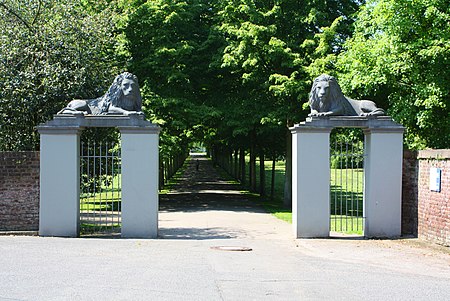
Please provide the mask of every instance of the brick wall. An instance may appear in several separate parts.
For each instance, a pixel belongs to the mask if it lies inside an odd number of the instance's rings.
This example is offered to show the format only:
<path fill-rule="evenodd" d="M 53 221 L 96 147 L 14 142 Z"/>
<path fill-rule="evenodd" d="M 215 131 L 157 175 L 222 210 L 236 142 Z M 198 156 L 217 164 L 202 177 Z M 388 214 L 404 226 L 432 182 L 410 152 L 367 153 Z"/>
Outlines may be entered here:
<path fill-rule="evenodd" d="M 450 246 L 450 150 L 427 150 L 418 152 L 418 158 L 419 164 L 418 171 L 418 237 L 444 245 Z M 431 167 L 439 168 L 442 170 L 441 177 L 441 192 L 431 191 L 429 186 L 430 172 Z"/>
<path fill-rule="evenodd" d="M 39 152 L 0 152 L 0 231 L 33 231 L 38 230 L 39 224 Z"/>

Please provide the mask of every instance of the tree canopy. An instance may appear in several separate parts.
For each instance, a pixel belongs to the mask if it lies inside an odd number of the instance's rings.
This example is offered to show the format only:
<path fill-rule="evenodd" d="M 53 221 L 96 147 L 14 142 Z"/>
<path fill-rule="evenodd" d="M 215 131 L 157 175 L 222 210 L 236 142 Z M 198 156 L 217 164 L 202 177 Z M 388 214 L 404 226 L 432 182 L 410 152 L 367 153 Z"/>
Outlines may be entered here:
<path fill-rule="evenodd" d="M 117 49 L 117 31 L 116 20 L 119 16 L 105 4 L 104 10 L 93 10 L 85 1 L 27 0 L 5 0 L 0 2 L 0 114 L 1 118 L 0 129 L 0 150 L 30 150 L 39 149 L 39 140 L 34 127 L 50 119 L 65 103 L 74 98 L 91 98 L 99 96 L 105 92 L 117 73 L 124 67 L 125 58 Z"/>
<path fill-rule="evenodd" d="M 346 91 L 355 95 L 374 99 L 392 115 L 395 119 L 406 127 L 406 145 L 411 148 L 450 148 L 450 142 L 450 14 L 450 4 L 444 0 L 371 0 L 358 13 L 353 36 L 345 42 L 345 50 L 338 59 L 339 80 Z"/>
<path fill-rule="evenodd" d="M 151 120 L 163 125 L 161 148 L 164 155 L 181 152 L 195 141 L 233 151 L 244 149 L 264 150 L 274 156 L 286 156 L 286 127 L 305 118 L 308 111 L 303 105 L 307 102 L 312 79 L 325 72 L 335 75 L 348 96 L 373 100 L 407 128 L 405 143 L 410 148 L 450 148 L 449 88 L 450 22 L 448 0 L 371 0 L 367 1 L 351 0 L 107 0 L 98 1 L 0 0 L 0 109 L 1 119 L 0 150 L 38 149 L 38 138 L 33 127 L 47 120 L 70 99 L 95 97 L 104 93 L 114 76 L 125 69 L 137 75 L 141 85 L 145 111 Z"/>

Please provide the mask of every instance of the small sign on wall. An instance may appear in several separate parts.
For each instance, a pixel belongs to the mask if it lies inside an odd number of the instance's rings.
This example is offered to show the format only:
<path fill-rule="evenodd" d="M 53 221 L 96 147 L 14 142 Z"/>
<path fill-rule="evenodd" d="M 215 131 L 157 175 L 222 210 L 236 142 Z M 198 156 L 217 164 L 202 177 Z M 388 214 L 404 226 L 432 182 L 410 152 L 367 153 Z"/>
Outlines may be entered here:
<path fill-rule="evenodd" d="M 441 169 L 439 168 L 430 168 L 430 175 L 429 182 L 430 190 L 433 191 L 440 192 L 441 190 Z"/>

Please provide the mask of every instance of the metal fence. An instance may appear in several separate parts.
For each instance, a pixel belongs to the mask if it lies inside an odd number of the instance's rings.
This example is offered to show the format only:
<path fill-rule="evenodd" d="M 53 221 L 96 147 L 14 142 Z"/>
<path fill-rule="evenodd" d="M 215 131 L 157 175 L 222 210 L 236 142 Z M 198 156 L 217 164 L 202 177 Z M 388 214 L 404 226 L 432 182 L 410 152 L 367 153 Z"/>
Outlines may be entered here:
<path fill-rule="evenodd" d="M 335 129 L 331 135 L 331 143 L 330 160 L 331 166 L 330 203 L 331 207 L 330 224 L 330 231 L 351 234 L 364 235 L 364 218 L 363 202 L 364 180 L 364 169 L 363 165 L 364 159 L 364 136 L 361 130 L 357 129 Z"/>
<path fill-rule="evenodd" d="M 121 162 L 120 145 L 106 142 L 102 143 L 90 143 L 82 142 L 80 152 L 80 173 L 81 177 L 80 182 L 80 215 L 81 235 L 86 234 L 102 232 L 120 232 L 121 220 Z"/>

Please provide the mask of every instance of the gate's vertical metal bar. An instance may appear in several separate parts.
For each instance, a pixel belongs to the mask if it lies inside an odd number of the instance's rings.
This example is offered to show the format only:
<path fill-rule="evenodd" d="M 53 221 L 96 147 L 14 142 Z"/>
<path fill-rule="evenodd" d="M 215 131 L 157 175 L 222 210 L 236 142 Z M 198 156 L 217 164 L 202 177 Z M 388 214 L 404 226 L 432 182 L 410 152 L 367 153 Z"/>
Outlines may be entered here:
<path fill-rule="evenodd" d="M 359 196 L 359 192 L 362 191 L 359 184 L 362 173 L 363 175 L 364 169 L 363 163 L 358 163 L 362 165 L 359 167 L 363 169 L 363 171 L 362 172 L 358 172 L 358 179 L 356 183 L 357 186 L 356 189 L 358 191 L 357 200 L 356 207 L 357 205 L 357 231 L 363 230 L 363 228 L 360 229 L 360 222 L 362 223 L 363 220 L 362 215 L 360 218 L 360 207 L 359 205 L 361 197 Z M 362 162 L 364 161 L 363 157 L 364 155 L 365 154 L 360 151 L 358 155 L 359 155 L 359 159 L 358 162 Z"/>
<path fill-rule="evenodd" d="M 81 142 L 80 145 L 80 187 L 81 185 L 80 194 L 80 223 L 81 225 L 84 219 L 82 209 L 81 210 L 83 204 L 83 209 L 84 208 L 84 204 L 81 203 L 84 198 L 85 193 L 84 192 L 84 188 L 85 186 L 83 182 L 84 166 L 84 142 Z"/>
<path fill-rule="evenodd" d="M 360 229 L 359 225 L 360 221 L 359 206 L 360 198 L 358 194 L 356 196 L 356 210 L 357 214 L 356 221 L 356 231 L 359 231 Z M 358 152 L 357 169 L 358 169 L 357 176 L 356 186 L 356 190 L 359 194 L 360 189 L 359 188 L 360 174 L 359 170 L 360 166 L 359 166 L 361 158 L 361 154 L 362 153 Z"/>
<path fill-rule="evenodd" d="M 118 177 L 119 177 L 117 170 L 115 170 L 116 164 L 115 166 L 115 161 L 118 160 L 117 156 L 117 152 L 114 147 L 112 151 L 112 152 L 114 155 L 114 157 L 112 161 L 112 172 L 113 178 L 112 185 L 113 197 L 113 201 L 115 201 L 117 194 L 115 190 L 115 184 L 114 177 L 115 179 L 117 174 L 117 181 L 119 181 Z M 117 214 L 116 210 L 118 211 L 118 206 L 114 206 L 114 202 L 113 204 L 114 212 L 113 221 L 113 225 L 116 220 L 118 225 L 119 223 L 119 222 L 116 217 L 116 214 L 118 217 L 118 213 Z"/>
<path fill-rule="evenodd" d="M 349 157 L 348 142 L 345 142 L 345 213 L 344 217 L 345 221 L 345 229 L 348 230 L 348 197 L 349 193 L 348 184 L 348 165 Z"/>
<path fill-rule="evenodd" d="M 355 158 L 354 147 L 354 142 L 352 142 L 350 148 L 350 166 L 351 176 L 350 187 L 351 191 L 350 198 L 351 203 L 350 204 L 350 210 L 351 214 L 350 225 L 351 231 L 354 231 L 354 213 L 355 215 L 354 206 L 354 189 L 353 185 L 355 177 L 354 162 Z"/>
<path fill-rule="evenodd" d="M 105 206 L 105 227 L 108 229 L 110 227 L 109 218 L 110 211 L 109 206 L 108 199 L 109 194 L 108 189 L 109 184 L 108 175 L 108 142 L 105 142 L 104 157 L 105 176 L 104 183 Z"/>
<path fill-rule="evenodd" d="M 109 193 L 108 166 L 108 142 L 105 142 L 104 157 L 105 176 L 104 185 L 105 205 L 105 228 L 110 228 L 109 218 L 110 210 L 108 201 L 109 199 Z"/>
<path fill-rule="evenodd" d="M 88 167 L 87 176 L 88 176 L 87 178 L 88 182 L 91 176 L 91 166 L 90 168 L 91 160 L 91 154 L 90 145 L 88 142 L 87 149 L 87 169 Z M 87 211 L 87 220 L 89 221 L 91 218 L 90 209 L 91 211 L 91 206 L 90 202 L 88 202 Z M 91 194 L 91 189 L 90 185 L 87 185 L 87 194 L 90 198 Z"/>
<path fill-rule="evenodd" d="M 110 204 L 111 212 L 111 227 L 114 228 L 114 209 L 115 211 L 114 204 L 115 200 L 114 193 L 112 189 L 114 181 L 114 173 L 112 168 L 113 156 L 114 143 L 111 143 L 108 152 L 110 160 L 108 165 L 110 169 L 111 177 L 111 184 L 110 182 L 111 188 L 111 197 L 110 195 L 111 200 Z"/>
<path fill-rule="evenodd" d="M 111 183 L 111 208 L 112 212 L 111 219 L 112 227 L 114 227 L 115 217 L 116 212 L 116 207 L 114 206 L 116 198 L 114 187 L 115 177 L 116 176 L 114 168 L 115 152 L 115 145 L 113 142 L 111 145 L 110 155 L 111 153 L 111 174 L 112 178 Z"/>
<path fill-rule="evenodd" d="M 99 152 L 99 166 L 100 164 L 99 173 L 99 197 L 100 205 L 99 209 L 100 213 L 100 228 L 104 228 L 105 225 L 104 220 L 105 213 L 104 209 L 103 200 L 103 189 L 102 185 L 103 179 L 103 153 L 103 148 L 104 146 L 102 142 L 100 143 Z"/>
<path fill-rule="evenodd" d="M 93 205 L 93 211 L 92 209 L 93 215 L 93 222 L 95 225 L 96 219 L 96 191 L 97 191 L 96 187 L 97 185 L 95 177 L 96 173 L 96 153 L 97 146 L 95 142 L 94 141 L 93 154 L 93 176 L 94 180 L 93 189 L 93 196 L 94 200 Z"/>
<path fill-rule="evenodd" d="M 363 211 L 360 218 L 361 222 L 361 229 L 360 229 L 363 233 L 363 235 L 365 235 L 364 230 L 365 232 L 365 217 L 363 201 L 364 197 L 363 198 L 364 190 L 364 176 L 366 168 L 365 165 L 365 154 L 366 156 L 365 147 L 365 139 L 363 139 L 363 147 L 361 151 L 360 149 L 360 156 L 362 172 L 360 174 L 361 181 L 361 185 L 359 189 L 358 188 L 358 192 L 360 192 L 360 196 L 359 199 L 361 202 L 361 206 L 359 206 L 359 201 L 358 202 L 359 210 Z"/>
<path fill-rule="evenodd" d="M 340 198 L 339 211 L 340 227 L 340 231 L 342 231 L 342 224 L 343 226 L 342 219 L 342 211 L 343 205 L 342 207 L 343 201 L 343 193 L 344 193 L 342 185 L 343 173 L 343 171 L 342 170 L 344 165 L 342 153 L 343 153 L 343 147 L 341 142 L 340 147 L 340 155 L 339 153 L 340 159 L 340 177 L 339 181 L 340 191 Z"/>
<path fill-rule="evenodd" d="M 107 185 L 105 185 L 106 205 L 107 212 L 106 217 L 106 225 L 112 228 L 112 219 L 110 223 L 110 214 L 112 218 L 112 213 L 113 207 L 108 204 L 108 199 L 110 199 L 112 203 L 114 197 L 110 196 L 110 191 L 109 186 L 110 186 L 108 177 L 111 172 L 108 170 L 110 157 L 109 156 L 109 150 L 111 146 L 108 142 L 106 142 L 105 153 L 106 162 L 105 163 L 105 168 L 106 178 L 105 180 Z"/>
<path fill-rule="evenodd" d="M 111 181 L 110 186 L 111 184 L 111 189 L 109 189 L 107 190 L 111 192 L 110 195 L 110 213 L 111 229 L 115 228 L 114 227 L 114 219 L 113 221 L 114 215 L 114 199 L 115 201 L 114 194 L 112 188 L 113 184 L 114 180 L 114 174 L 112 168 L 112 166 L 110 165 L 113 160 L 113 151 L 114 143 L 111 143 L 109 146 L 107 153 L 108 157 L 109 155 L 109 160 L 107 163 L 107 165 L 109 168 L 111 176 Z"/>
<path fill-rule="evenodd" d="M 334 172 L 334 176 L 335 186 L 334 191 L 334 218 L 333 216 L 334 222 L 334 229 L 337 229 L 337 218 L 336 220 L 337 214 L 337 203 L 338 199 L 337 190 L 337 166 L 335 166 Z M 335 145 L 334 154 L 337 158 L 338 161 L 340 159 L 336 156 L 338 155 L 337 150 L 337 141 L 335 141 Z"/>
<path fill-rule="evenodd" d="M 112 184 L 116 184 L 117 186 L 115 189 L 119 190 L 120 180 L 120 173 L 119 169 L 120 163 L 118 162 L 120 158 L 119 159 L 119 154 L 117 149 L 114 150 L 115 156 L 113 163 L 113 168 L 117 169 L 113 172 L 114 176 L 118 175 L 117 176 L 117 182 Z M 117 212 L 116 215 L 116 221 L 120 226 L 119 213 L 120 215 L 119 205 L 117 202 L 116 207 Z M 119 198 L 118 197 L 118 192 L 115 192 L 115 197 Z M 115 163 L 114 161 L 117 161 L 117 164 L 114 164 Z"/>
<path fill-rule="evenodd" d="M 122 171 L 121 166 L 122 168 L 122 148 L 120 147 L 118 147 L 116 151 L 117 151 L 118 157 L 117 155 L 118 163 L 118 191 L 120 191 L 120 195 L 123 195 L 121 194 L 122 188 Z M 120 196 L 120 208 L 119 206 L 117 207 L 121 209 L 119 210 L 118 208 L 118 222 L 121 226 L 122 210 L 122 199 Z"/>

